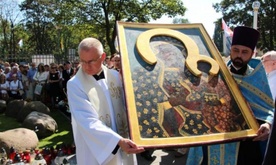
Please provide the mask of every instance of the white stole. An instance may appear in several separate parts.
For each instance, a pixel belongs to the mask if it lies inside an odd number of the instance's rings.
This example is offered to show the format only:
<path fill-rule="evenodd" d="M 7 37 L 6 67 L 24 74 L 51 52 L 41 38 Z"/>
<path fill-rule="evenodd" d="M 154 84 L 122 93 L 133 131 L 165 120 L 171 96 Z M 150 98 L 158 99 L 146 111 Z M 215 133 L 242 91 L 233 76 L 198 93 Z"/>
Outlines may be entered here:
<path fill-rule="evenodd" d="M 111 70 L 102 65 L 102 68 L 104 73 L 110 96 L 112 104 L 114 117 L 115 117 L 115 122 L 117 130 L 114 130 L 120 135 L 125 138 L 129 137 L 128 131 L 128 127 L 126 111 L 124 101 L 124 96 L 122 83 L 118 72 L 118 75 L 115 70 Z M 85 91 L 91 103 L 95 108 L 99 116 L 99 118 L 107 127 L 115 128 L 111 126 L 111 120 L 112 114 L 110 114 L 109 107 L 106 100 L 110 98 L 106 96 L 105 97 L 105 93 L 102 88 L 94 77 L 90 75 L 88 75 L 80 68 L 76 76 L 80 77 Z M 135 155 L 127 155 L 123 152 L 120 152 L 115 155 L 120 154 L 122 157 L 123 164 L 137 164 Z M 119 161 L 115 159 L 121 159 L 116 156 L 107 164 L 113 165 Z"/>

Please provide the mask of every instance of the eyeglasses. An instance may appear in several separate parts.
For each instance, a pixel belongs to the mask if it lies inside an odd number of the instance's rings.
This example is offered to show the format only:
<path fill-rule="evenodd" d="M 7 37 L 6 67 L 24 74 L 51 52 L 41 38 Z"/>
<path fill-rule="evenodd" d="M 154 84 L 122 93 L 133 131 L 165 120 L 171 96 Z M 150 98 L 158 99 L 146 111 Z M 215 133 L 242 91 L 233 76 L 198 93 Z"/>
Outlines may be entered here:
<path fill-rule="evenodd" d="M 96 60 L 92 60 L 86 61 L 80 60 L 80 64 L 85 65 L 90 65 L 95 64 L 100 58 L 101 60 L 102 55 L 100 55 L 99 58 L 95 59 Z"/>

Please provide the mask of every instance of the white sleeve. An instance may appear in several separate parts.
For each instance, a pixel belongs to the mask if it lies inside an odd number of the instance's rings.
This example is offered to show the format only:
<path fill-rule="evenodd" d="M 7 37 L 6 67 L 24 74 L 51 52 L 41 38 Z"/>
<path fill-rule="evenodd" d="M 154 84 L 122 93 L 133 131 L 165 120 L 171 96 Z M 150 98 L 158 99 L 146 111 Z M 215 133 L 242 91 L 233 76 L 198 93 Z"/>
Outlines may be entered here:
<path fill-rule="evenodd" d="M 79 81 L 73 77 L 73 82 L 72 79 L 68 81 L 67 86 L 68 100 L 72 118 L 72 124 L 74 136 L 75 141 L 83 141 L 84 145 L 89 146 L 89 150 L 96 159 L 99 164 L 101 164 L 111 157 L 112 157 L 112 152 L 122 137 L 114 131 L 108 127 L 100 121 L 97 112 L 84 91 Z"/>
<path fill-rule="evenodd" d="M 33 80 L 37 81 L 38 80 L 37 77 L 37 71 L 36 71 L 33 77 Z"/>
<path fill-rule="evenodd" d="M 42 78 L 41 82 L 42 81 L 47 81 L 47 80 L 49 73 L 50 72 L 44 72 Z"/>
<path fill-rule="evenodd" d="M 19 87 L 22 91 L 23 89 L 23 85 L 21 81 L 19 80 L 18 79 L 19 83 Z"/>

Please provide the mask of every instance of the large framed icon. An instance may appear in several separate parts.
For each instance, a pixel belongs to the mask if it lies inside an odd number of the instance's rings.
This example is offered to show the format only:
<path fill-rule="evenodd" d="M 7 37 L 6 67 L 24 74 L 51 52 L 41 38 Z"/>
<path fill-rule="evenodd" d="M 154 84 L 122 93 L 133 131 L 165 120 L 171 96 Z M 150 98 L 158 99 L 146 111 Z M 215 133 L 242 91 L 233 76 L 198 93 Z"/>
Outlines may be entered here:
<path fill-rule="evenodd" d="M 118 41 L 119 49 L 121 55 L 123 83 L 125 88 L 126 102 L 131 139 L 140 146 L 148 148 L 178 147 L 193 146 L 218 143 L 232 141 L 244 138 L 255 137 L 258 129 L 258 125 L 253 115 L 251 110 L 239 90 L 235 81 L 232 77 L 223 59 L 210 38 L 202 24 L 152 24 L 117 22 Z"/>

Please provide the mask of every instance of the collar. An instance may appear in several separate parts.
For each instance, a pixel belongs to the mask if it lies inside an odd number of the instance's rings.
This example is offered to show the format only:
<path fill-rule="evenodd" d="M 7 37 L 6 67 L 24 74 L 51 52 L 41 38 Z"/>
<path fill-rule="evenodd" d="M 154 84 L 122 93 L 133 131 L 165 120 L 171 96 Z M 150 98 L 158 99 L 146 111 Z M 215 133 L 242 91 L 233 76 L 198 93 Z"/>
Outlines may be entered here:
<path fill-rule="evenodd" d="M 239 69 L 234 66 L 232 62 L 230 66 L 230 71 L 235 74 L 241 75 L 245 75 L 248 67 L 247 65 L 241 68 L 239 68 Z"/>
<path fill-rule="evenodd" d="M 102 69 L 95 75 L 99 75 L 98 76 L 104 71 Z"/>
<path fill-rule="evenodd" d="M 101 79 L 105 79 L 105 76 L 103 70 L 100 71 L 100 72 L 92 76 L 97 80 L 97 81 Z"/>

